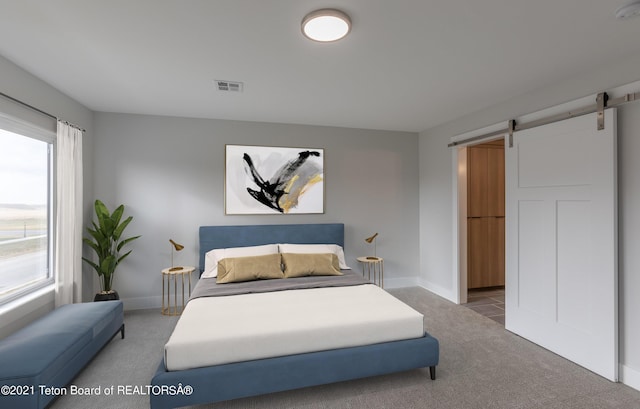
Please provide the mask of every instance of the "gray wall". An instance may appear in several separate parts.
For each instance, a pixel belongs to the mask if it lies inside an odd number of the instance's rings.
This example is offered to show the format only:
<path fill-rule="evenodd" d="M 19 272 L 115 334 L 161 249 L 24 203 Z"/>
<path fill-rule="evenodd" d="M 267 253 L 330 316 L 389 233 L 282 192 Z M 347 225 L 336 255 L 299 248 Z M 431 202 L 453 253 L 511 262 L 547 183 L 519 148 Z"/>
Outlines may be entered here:
<path fill-rule="evenodd" d="M 85 214 L 88 215 L 90 210 L 89 206 L 93 193 L 91 182 L 93 178 L 92 156 L 93 146 L 92 141 L 93 113 L 85 107 L 41 80 L 26 72 L 11 62 L 0 56 L 0 90 L 5 94 L 34 106 L 42 110 L 86 129 L 83 139 L 84 151 L 84 190 Z M 22 301 L 10 305 L 0 306 L 0 339 L 54 308 L 52 291 L 48 291 L 36 297 L 32 297 L 28 302 Z M 0 96 L 0 110 L 15 117 L 37 124 L 43 128 L 55 131 L 56 127 L 56 121 L 48 117 L 21 106 Z M 83 292 L 86 299 L 91 297 L 93 278 L 89 272 L 85 271 L 83 275 Z"/>
<path fill-rule="evenodd" d="M 345 222 L 345 247 L 347 262 L 354 269 L 360 268 L 355 257 L 369 254 L 372 250 L 363 239 L 378 231 L 377 254 L 385 258 L 385 283 L 390 286 L 416 285 L 418 269 L 418 134 L 338 128 L 105 113 L 96 113 L 94 120 L 95 133 L 94 192 L 111 209 L 121 203 L 125 204 L 127 214 L 135 218 L 126 233 L 144 235 L 132 245 L 133 253 L 117 270 L 114 286 L 129 309 L 159 307 L 161 303 L 161 269 L 171 266 L 169 237 L 186 246 L 185 250 L 175 254 L 175 265 L 198 265 L 198 226 L 205 225 L 306 223 Z M 326 196 L 325 215 L 277 215 L 241 216 L 224 214 L 224 144 L 325 148 L 325 180 Z"/>
<path fill-rule="evenodd" d="M 564 103 L 639 80 L 637 68 L 640 64 L 640 56 L 635 56 L 626 61 L 608 65 L 573 77 L 561 83 L 464 117 L 458 120 L 421 133 L 419 142 L 420 168 L 420 236 L 421 269 L 419 282 L 427 288 L 450 299 L 454 299 L 457 289 L 453 288 L 454 269 L 452 232 L 453 218 L 452 186 L 454 174 L 451 149 L 446 147 L 451 137 Z M 623 381 L 640 389 L 640 322 L 637 318 L 637 313 L 640 309 L 640 274 L 640 253 L 637 249 L 640 242 L 640 218 L 637 211 L 640 207 L 640 163 L 637 159 L 640 155 L 640 103 L 636 102 L 620 109 L 618 117 L 618 133 L 619 259 L 620 364 Z M 640 89 L 640 83 L 635 90 Z"/>

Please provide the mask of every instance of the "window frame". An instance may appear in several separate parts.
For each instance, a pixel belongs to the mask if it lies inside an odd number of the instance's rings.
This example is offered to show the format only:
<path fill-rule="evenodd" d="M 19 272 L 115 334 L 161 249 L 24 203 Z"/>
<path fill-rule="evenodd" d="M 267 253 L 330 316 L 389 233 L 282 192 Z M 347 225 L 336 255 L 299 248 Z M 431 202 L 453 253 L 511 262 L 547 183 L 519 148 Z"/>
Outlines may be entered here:
<path fill-rule="evenodd" d="M 46 278 L 39 280 L 31 285 L 27 285 L 17 290 L 4 295 L 0 295 L 0 307 L 30 295 L 44 288 L 55 284 L 56 276 L 55 265 L 56 224 L 55 220 L 56 214 L 56 139 L 56 132 L 50 129 L 46 129 L 36 125 L 0 112 L 0 129 L 43 142 L 48 144 L 47 152 L 48 162 L 47 166 L 48 172 L 47 201 L 47 261 L 48 265 Z"/>

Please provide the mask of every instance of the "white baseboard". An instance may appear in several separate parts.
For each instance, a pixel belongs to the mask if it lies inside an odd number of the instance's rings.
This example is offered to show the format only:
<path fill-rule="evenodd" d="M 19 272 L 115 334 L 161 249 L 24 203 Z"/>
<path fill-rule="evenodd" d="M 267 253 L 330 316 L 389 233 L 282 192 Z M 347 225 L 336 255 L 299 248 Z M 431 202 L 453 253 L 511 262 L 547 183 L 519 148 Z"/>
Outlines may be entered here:
<path fill-rule="evenodd" d="M 622 364 L 620 364 L 619 369 L 619 378 L 620 382 L 639 391 L 640 391 L 640 371 L 629 367 Z"/>
<path fill-rule="evenodd" d="M 411 278 L 393 278 L 384 280 L 384 288 L 387 289 L 399 288 L 410 287 L 418 286 L 418 279 L 415 277 Z"/>
<path fill-rule="evenodd" d="M 457 298 L 453 292 L 449 289 L 433 283 L 427 280 L 419 279 L 418 281 L 418 285 L 427 290 L 454 303 L 457 303 Z"/>

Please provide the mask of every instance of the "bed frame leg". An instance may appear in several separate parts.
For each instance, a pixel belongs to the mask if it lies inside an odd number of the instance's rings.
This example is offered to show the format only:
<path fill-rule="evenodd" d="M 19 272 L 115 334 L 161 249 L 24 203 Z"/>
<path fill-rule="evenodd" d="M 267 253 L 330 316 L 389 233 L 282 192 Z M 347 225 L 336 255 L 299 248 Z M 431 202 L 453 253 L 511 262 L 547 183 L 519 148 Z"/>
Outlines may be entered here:
<path fill-rule="evenodd" d="M 436 378 L 436 366 L 431 366 L 429 367 L 430 375 L 431 380 L 435 380 Z"/>
<path fill-rule="evenodd" d="M 125 326 L 123 323 L 120 329 L 121 335 L 121 339 L 124 339 L 125 337 Z"/>

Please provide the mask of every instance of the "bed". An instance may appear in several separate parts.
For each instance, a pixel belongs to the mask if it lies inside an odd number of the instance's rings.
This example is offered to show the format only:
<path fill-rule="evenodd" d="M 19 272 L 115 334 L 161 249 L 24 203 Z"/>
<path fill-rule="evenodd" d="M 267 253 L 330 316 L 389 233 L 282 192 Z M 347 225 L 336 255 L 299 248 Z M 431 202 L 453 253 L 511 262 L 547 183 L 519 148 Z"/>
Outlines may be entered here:
<path fill-rule="evenodd" d="M 421 327 L 421 333 L 416 336 L 415 317 L 405 310 L 410 308 L 397 300 L 372 284 L 360 282 L 359 274 L 343 271 L 342 277 L 334 277 L 350 283 L 335 285 L 332 277 L 313 277 L 278 280 L 258 280 L 262 286 L 278 286 L 287 281 L 305 283 L 302 288 L 294 289 L 259 290 L 257 294 L 224 294 L 212 297 L 200 296 L 211 279 L 204 278 L 199 281 L 187 306 L 165 348 L 165 355 L 150 383 L 150 404 L 153 409 L 172 408 L 190 405 L 222 401 L 257 395 L 428 367 L 431 379 L 435 379 L 435 371 L 439 358 L 439 343 Z M 252 336 L 262 341 L 249 358 L 228 357 L 216 362 L 218 354 L 206 352 L 241 349 L 242 340 L 231 338 L 234 328 L 218 320 L 219 326 L 205 325 L 193 335 L 180 329 L 198 320 L 203 311 L 224 311 L 232 301 L 237 306 L 248 305 L 248 299 L 267 310 L 274 303 L 302 297 L 309 302 L 322 302 L 327 296 L 332 300 L 333 316 L 346 316 L 339 330 L 331 330 L 331 336 L 309 336 L 303 332 L 296 333 L 278 329 L 277 324 L 264 325 L 271 332 Z M 200 231 L 200 272 L 205 270 L 207 253 L 213 249 L 236 248 L 267 245 L 277 243 L 332 245 L 344 247 L 344 224 L 319 224 L 220 226 L 201 226 Z M 389 309 L 397 309 L 408 314 L 406 334 L 399 326 L 383 327 L 389 323 L 375 319 Z M 382 337 L 373 342 L 356 339 L 361 332 L 352 328 L 371 318 Z M 230 335 L 213 347 L 202 347 L 198 340 L 198 332 L 213 333 L 217 331 Z M 352 298 L 359 292 L 365 301 L 372 295 L 376 297 L 362 308 L 344 307 L 338 300 Z M 287 343 L 295 347 L 304 344 L 304 348 L 279 350 L 279 346 Z M 327 344 L 317 346 L 310 342 L 324 337 Z M 394 333 L 394 340 L 386 340 L 389 333 Z M 269 348 L 274 349 L 265 356 L 260 355 Z M 309 285 L 306 281 L 323 283 Z M 254 322 L 245 327 L 257 326 Z M 309 321 L 321 321 L 320 317 Z"/>

